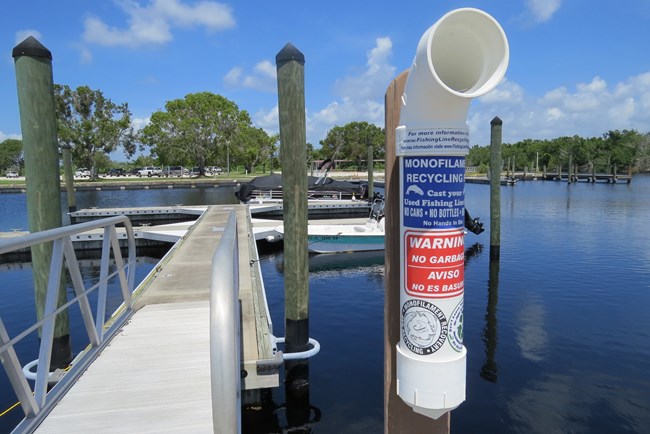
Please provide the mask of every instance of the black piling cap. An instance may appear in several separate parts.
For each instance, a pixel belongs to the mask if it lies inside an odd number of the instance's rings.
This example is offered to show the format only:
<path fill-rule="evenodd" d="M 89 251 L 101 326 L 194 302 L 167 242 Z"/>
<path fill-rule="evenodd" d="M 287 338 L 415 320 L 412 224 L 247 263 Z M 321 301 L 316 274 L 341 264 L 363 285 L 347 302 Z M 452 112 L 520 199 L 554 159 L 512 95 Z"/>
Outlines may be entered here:
<path fill-rule="evenodd" d="M 15 46 L 12 52 L 12 57 L 15 59 L 22 56 L 36 57 L 47 58 L 52 60 L 52 55 L 50 51 L 44 46 L 35 38 L 33 36 L 29 36 L 19 44 Z"/>
<path fill-rule="evenodd" d="M 276 65 L 278 68 L 290 61 L 297 61 L 303 66 L 305 62 L 305 58 L 302 52 L 301 52 L 294 46 L 290 43 L 287 43 L 283 48 L 276 56 Z"/>
<path fill-rule="evenodd" d="M 490 121 L 491 126 L 501 126 L 503 123 L 501 119 L 497 116 L 498 117 L 494 117 L 491 122 Z"/>

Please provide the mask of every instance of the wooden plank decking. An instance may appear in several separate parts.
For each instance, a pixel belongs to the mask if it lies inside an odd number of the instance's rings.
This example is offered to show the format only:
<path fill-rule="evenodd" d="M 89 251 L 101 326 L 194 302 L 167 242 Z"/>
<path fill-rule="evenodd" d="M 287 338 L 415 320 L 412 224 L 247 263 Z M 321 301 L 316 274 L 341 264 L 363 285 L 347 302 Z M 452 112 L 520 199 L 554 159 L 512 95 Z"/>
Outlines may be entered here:
<path fill-rule="evenodd" d="M 129 322 L 79 379 L 52 411 L 38 429 L 38 433 L 103 432 L 212 432 L 212 421 L 209 354 L 209 306 L 212 257 L 220 239 L 230 211 L 236 209 L 238 225 L 240 298 L 242 309 L 242 363 L 248 375 L 242 381 L 242 388 L 278 387 L 279 383 L 278 371 L 257 373 L 257 361 L 273 359 L 262 282 L 256 267 L 252 266 L 257 258 L 250 220 L 245 205 L 211 206 L 184 237 L 157 266 L 155 274 L 138 288 L 135 300 L 135 312 Z"/>

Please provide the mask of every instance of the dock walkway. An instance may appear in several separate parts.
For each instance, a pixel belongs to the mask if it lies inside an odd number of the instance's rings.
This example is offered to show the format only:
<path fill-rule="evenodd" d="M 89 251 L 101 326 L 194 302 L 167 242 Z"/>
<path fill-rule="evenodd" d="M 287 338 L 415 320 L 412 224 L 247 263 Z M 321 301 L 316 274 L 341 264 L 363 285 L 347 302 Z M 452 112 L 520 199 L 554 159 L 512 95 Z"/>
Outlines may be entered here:
<path fill-rule="evenodd" d="M 212 432 L 212 410 L 210 380 L 209 312 L 212 258 L 221 238 L 230 210 L 237 212 L 239 252 L 239 275 L 242 322 L 242 368 L 247 372 L 241 386 L 246 389 L 279 386 L 279 378 L 272 347 L 272 329 L 257 260 L 255 244 L 249 235 L 252 230 L 249 215 L 244 205 L 210 207 L 161 261 L 156 269 L 138 288 L 134 296 L 136 313 L 49 414 L 36 432 L 43 433 L 84 432 Z M 260 360 L 266 368 L 257 371 Z"/>

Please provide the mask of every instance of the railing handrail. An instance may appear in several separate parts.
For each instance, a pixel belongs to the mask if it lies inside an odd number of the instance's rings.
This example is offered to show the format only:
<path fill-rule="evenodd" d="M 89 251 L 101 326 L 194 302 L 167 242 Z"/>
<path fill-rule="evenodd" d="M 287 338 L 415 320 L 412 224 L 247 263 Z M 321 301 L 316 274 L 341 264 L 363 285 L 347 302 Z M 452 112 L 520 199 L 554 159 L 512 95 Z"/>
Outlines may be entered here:
<path fill-rule="evenodd" d="M 11 339 L 0 317 L 0 355 L 11 384 L 21 404 L 26 417 L 13 432 L 30 432 L 64 394 L 106 344 L 127 318 L 132 309 L 131 296 L 134 288 L 136 255 L 134 232 L 127 216 L 116 216 L 90 222 L 47 230 L 0 241 L 0 255 L 47 242 L 53 243 L 44 310 L 42 319 Z M 49 368 L 56 315 L 75 303 L 79 303 L 84 325 L 91 345 L 74 361 L 70 370 L 48 392 Z M 97 228 L 103 228 L 102 255 L 100 262 L 100 281 L 89 288 L 85 287 L 72 242 L 72 236 Z M 41 327 L 41 340 L 35 384 L 33 393 L 22 371 L 21 365 L 14 348 L 14 344 Z M 106 331 L 105 312 L 108 280 L 118 277 L 125 308 L 108 320 L 112 323 Z M 57 303 L 64 263 L 68 270 L 76 296 L 59 307 Z M 127 236 L 128 260 L 123 261 L 116 229 L 119 224 L 125 225 Z M 94 318 L 88 299 L 88 293 L 98 290 L 96 318 Z M 109 264 L 112 249 L 116 270 L 109 274 Z"/>
<path fill-rule="evenodd" d="M 241 351 L 240 323 L 238 239 L 236 211 L 231 211 L 218 247 L 212 259 L 211 291 L 210 302 L 210 360 L 213 432 L 227 434 L 241 432 Z"/>
<path fill-rule="evenodd" d="M 125 224 L 129 236 L 134 235 L 130 221 L 127 216 L 115 216 L 102 219 L 51 229 L 44 231 L 19 235 L 13 237 L 0 240 L 0 254 L 10 253 L 16 250 L 28 248 L 34 245 L 55 240 L 61 238 L 74 235 L 91 230 L 108 226 L 120 224 Z"/>

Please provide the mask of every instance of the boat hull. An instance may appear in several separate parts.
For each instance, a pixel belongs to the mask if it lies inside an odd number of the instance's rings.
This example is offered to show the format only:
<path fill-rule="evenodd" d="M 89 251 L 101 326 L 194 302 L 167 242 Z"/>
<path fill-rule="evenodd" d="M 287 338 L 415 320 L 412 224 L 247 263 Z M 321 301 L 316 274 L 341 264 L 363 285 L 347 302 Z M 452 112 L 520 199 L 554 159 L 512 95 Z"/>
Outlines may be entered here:
<path fill-rule="evenodd" d="M 313 235 L 308 235 L 308 250 L 312 253 L 335 253 L 352 252 L 375 251 L 384 250 L 384 234 L 368 235 L 323 234 L 315 234 Z"/>

